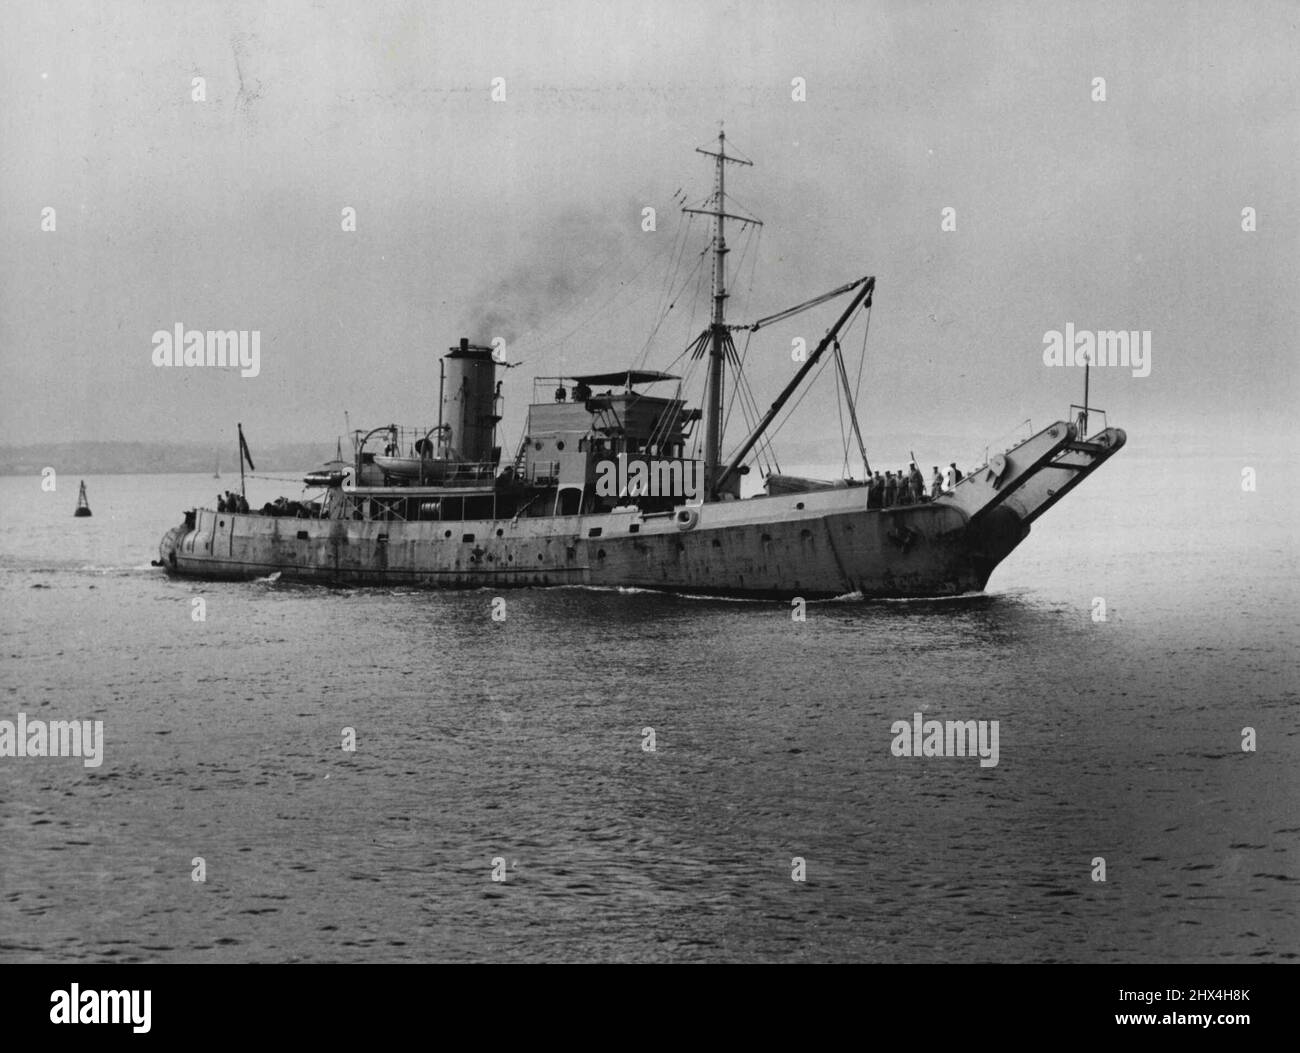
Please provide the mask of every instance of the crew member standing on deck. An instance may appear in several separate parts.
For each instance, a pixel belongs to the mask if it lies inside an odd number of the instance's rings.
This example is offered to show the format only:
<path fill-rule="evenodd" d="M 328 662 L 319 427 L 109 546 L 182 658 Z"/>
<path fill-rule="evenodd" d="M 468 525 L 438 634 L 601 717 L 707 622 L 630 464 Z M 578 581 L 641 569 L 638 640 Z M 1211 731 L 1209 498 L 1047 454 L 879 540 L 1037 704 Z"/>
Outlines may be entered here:
<path fill-rule="evenodd" d="M 884 496 L 883 507 L 891 507 L 896 503 L 897 493 L 897 482 L 891 470 L 886 472 L 883 492 Z"/>
<path fill-rule="evenodd" d="M 931 484 L 931 500 L 939 498 L 944 491 L 944 479 L 937 466 L 934 466 Z"/>
<path fill-rule="evenodd" d="M 915 463 L 910 464 L 909 481 L 912 492 L 913 498 L 918 504 L 924 500 L 925 492 L 925 486 L 923 477 Z"/>

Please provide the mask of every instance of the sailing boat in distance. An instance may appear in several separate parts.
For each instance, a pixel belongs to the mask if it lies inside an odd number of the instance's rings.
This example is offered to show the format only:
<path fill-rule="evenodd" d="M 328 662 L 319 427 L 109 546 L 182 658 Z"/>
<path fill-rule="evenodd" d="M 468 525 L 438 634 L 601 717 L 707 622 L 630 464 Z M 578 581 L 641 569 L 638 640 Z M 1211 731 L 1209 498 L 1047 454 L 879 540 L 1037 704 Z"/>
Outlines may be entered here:
<path fill-rule="evenodd" d="M 84 480 L 80 483 L 78 502 L 74 515 L 76 517 L 91 517 L 92 513 L 90 508 L 88 502 Z"/>
<path fill-rule="evenodd" d="M 214 472 L 213 479 L 221 479 L 219 468 L 220 460 L 219 452 L 216 456 L 214 468 Z"/>

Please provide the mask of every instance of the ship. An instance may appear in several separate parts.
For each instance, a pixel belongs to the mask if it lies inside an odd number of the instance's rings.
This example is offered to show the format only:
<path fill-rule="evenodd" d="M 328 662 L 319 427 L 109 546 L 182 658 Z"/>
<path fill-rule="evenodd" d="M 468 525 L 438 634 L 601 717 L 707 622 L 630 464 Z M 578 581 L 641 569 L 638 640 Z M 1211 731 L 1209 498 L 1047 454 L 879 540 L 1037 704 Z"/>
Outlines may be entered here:
<path fill-rule="evenodd" d="M 462 336 L 441 356 L 437 424 L 415 428 L 391 423 L 352 432 L 352 458 L 337 458 L 304 479 L 311 499 L 190 509 L 162 538 L 157 564 L 176 577 L 244 581 L 278 574 L 277 580 L 347 586 L 489 589 L 574 586 L 762 599 L 946 597 L 982 592 L 995 568 L 1029 535 L 1031 525 L 1125 445 L 1126 432 L 1109 424 L 1087 395 L 1066 414 L 962 471 L 957 466 L 927 489 L 916 468 L 883 477 L 869 465 L 839 336 L 872 310 L 877 278 L 865 274 L 813 299 L 744 325 L 728 323 L 728 225 L 762 225 L 760 220 L 734 208 L 725 191 L 728 167 L 752 165 L 719 132 L 716 144 L 696 151 L 713 159 L 713 192 L 684 213 L 707 217 L 712 265 L 710 321 L 679 357 L 705 375 L 701 406 L 689 406 L 680 374 L 632 367 L 534 379 L 521 442 L 504 461 L 498 435 L 504 401 L 501 347 Z M 768 430 L 815 370 L 833 363 L 864 469 L 861 478 L 815 479 L 773 471 Z M 735 337 L 833 301 L 845 306 L 763 414 L 744 380 Z M 738 394 L 752 410 L 746 435 L 725 453 L 725 415 Z M 763 478 L 760 491 L 742 497 L 741 482 L 757 466 Z"/>

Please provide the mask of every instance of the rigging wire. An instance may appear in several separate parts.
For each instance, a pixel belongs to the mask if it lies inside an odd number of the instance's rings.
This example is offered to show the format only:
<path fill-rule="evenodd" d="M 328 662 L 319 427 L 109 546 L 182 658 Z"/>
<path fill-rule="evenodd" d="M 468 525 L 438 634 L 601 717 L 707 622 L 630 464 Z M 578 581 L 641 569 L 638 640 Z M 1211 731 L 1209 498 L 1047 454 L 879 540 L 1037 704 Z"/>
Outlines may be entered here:
<path fill-rule="evenodd" d="M 865 363 L 867 341 L 871 319 L 870 314 L 870 307 L 865 311 L 866 315 L 862 348 L 860 354 L 857 378 L 855 382 L 854 397 L 854 405 L 860 405 L 860 392 Z M 856 316 L 846 328 L 845 335 L 852 326 L 852 321 L 856 321 Z"/>
<path fill-rule="evenodd" d="M 803 400 L 816 384 L 830 359 L 823 357 L 817 368 L 816 374 L 804 385 L 803 390 L 796 401 L 789 408 L 782 419 L 772 427 L 768 429 L 767 436 L 774 437 L 787 424 Z M 734 457 L 734 453 L 728 459 L 728 464 Z"/>
<path fill-rule="evenodd" d="M 754 331 L 820 305 L 861 286 L 866 279 L 864 278 L 845 285 L 807 301 L 747 325 L 741 325 L 729 326 L 734 329 L 749 329 Z"/>
<path fill-rule="evenodd" d="M 684 386 L 688 386 L 693 376 L 699 360 L 693 356 L 688 361 L 688 369 L 683 370 L 683 375 L 679 380 L 676 397 L 678 404 L 671 413 L 663 415 L 658 422 L 651 435 L 651 441 L 660 444 L 670 431 L 675 430 L 679 423 L 683 407 L 681 400 L 681 392 Z M 690 353 L 695 345 L 706 339 L 709 335 L 707 331 L 699 335 L 691 346 L 687 347 L 678 358 Z"/>
<path fill-rule="evenodd" d="M 723 422 L 723 430 L 725 434 L 734 405 L 739 402 L 746 426 L 751 434 L 761 420 L 762 414 L 743 368 L 753 333 L 747 335 L 743 353 L 737 355 L 730 333 L 725 335 L 731 350 L 731 359 L 735 366 L 732 399 Z M 775 455 L 765 437 L 760 437 L 760 441 L 756 449 L 756 461 L 762 471 L 764 464 L 762 460 L 765 451 L 770 452 L 774 461 Z"/>
<path fill-rule="evenodd" d="M 721 429 L 724 435 L 728 427 L 732 413 L 738 400 L 741 405 L 741 410 L 748 427 L 749 425 L 748 408 L 742 397 L 743 384 L 744 378 L 743 367 L 744 359 L 738 354 L 729 333 L 724 333 L 724 352 L 727 361 L 732 364 L 734 377 L 731 396 L 724 415 Z M 745 349 L 747 354 L 748 346 L 748 340 Z"/>
<path fill-rule="evenodd" d="M 837 370 L 835 375 L 836 381 L 836 396 L 835 400 L 843 454 L 841 469 L 842 477 L 848 477 L 848 455 L 849 447 L 847 437 L 844 432 L 843 403 L 840 394 L 841 387 L 840 370 Z M 839 346 L 837 341 L 834 349 L 837 355 Z"/>
<path fill-rule="evenodd" d="M 667 250 L 661 249 L 652 255 L 630 279 L 621 281 L 604 302 L 564 335 L 535 345 L 523 344 L 524 348 L 534 355 L 543 356 L 556 347 L 563 344 L 581 330 L 587 327 L 623 293 L 626 286 L 635 284 L 650 266 L 661 260 L 667 260 L 670 265 L 667 269 L 669 276 L 667 285 L 670 302 L 663 315 L 653 329 L 642 352 L 642 359 L 667 313 L 675 306 L 675 299 L 671 295 L 673 281 L 680 267 L 681 260 L 690 241 L 690 234 L 695 217 L 688 214 L 686 223 L 675 225 L 673 239 L 669 241 Z M 573 314 L 571 310 L 560 313 L 554 321 L 543 329 L 551 329 Z M 651 317 L 657 317 L 664 298 L 664 290 L 661 284 L 655 312 Z M 600 268 L 593 282 L 597 281 L 606 268 Z M 674 250 L 678 258 L 673 260 Z"/>
<path fill-rule="evenodd" d="M 571 332 L 562 337 L 543 339 L 545 334 L 561 326 L 589 301 L 588 291 L 599 287 L 609 271 L 607 260 L 594 270 L 592 277 L 574 296 L 569 306 L 561 309 L 540 325 L 536 332 L 531 332 L 517 342 L 532 355 L 543 355 L 554 347 L 562 343 L 603 311 L 618 295 L 621 289 L 615 289 L 614 293 Z M 652 254 L 631 278 L 619 282 L 620 287 L 635 283 L 647 269 L 664 255 L 663 248 Z M 619 251 L 616 246 L 610 258 Z M 577 299 L 579 291 L 583 298 Z"/>
<path fill-rule="evenodd" d="M 624 293 L 623 286 L 635 283 L 656 259 L 653 257 L 646 261 L 633 277 L 619 284 L 605 301 L 564 335 L 539 345 L 523 344 L 523 350 L 527 351 L 531 356 L 540 357 L 566 342 L 581 330 L 588 327 L 592 321 L 602 313 L 618 298 Z"/>
<path fill-rule="evenodd" d="M 643 366 L 652 345 L 669 314 L 675 307 L 686 287 L 701 269 L 708 250 L 706 247 L 700 254 L 694 267 L 684 280 L 676 295 L 670 298 L 670 302 L 661 317 L 652 329 L 635 361 L 637 369 Z M 693 329 L 693 320 L 694 306 L 699 294 L 698 284 L 693 300 L 692 322 L 687 329 Z"/>
<path fill-rule="evenodd" d="M 695 218 L 694 214 L 687 214 L 685 224 L 678 224 L 677 230 L 681 235 L 678 243 L 675 247 L 675 258 L 669 271 L 653 315 L 655 321 L 638 355 L 634 360 L 634 368 L 642 368 L 660 328 L 677 303 L 674 294 L 676 278 L 680 272 L 685 253 L 691 239 L 690 234 Z M 685 281 L 689 282 L 689 275 Z"/>
<path fill-rule="evenodd" d="M 739 304 L 739 313 L 742 317 L 747 314 L 753 297 L 753 290 L 756 278 L 757 263 L 761 256 L 761 246 L 764 227 L 758 225 L 756 234 L 746 240 L 736 272 L 738 283 L 742 280 L 745 257 L 752 240 L 754 251 L 750 259 L 750 276 L 748 284 L 745 289 L 743 304 Z"/>
<path fill-rule="evenodd" d="M 692 308 L 687 327 L 689 331 L 694 331 L 695 326 L 694 319 L 695 315 L 701 295 L 701 290 L 704 276 L 702 267 L 696 267 L 699 274 L 697 281 L 695 293 L 691 300 Z M 700 262 L 702 263 L 706 255 L 710 251 L 710 247 L 706 247 L 700 254 Z"/>
<path fill-rule="evenodd" d="M 850 393 L 848 376 L 841 345 L 837 339 L 835 343 L 835 351 L 838 374 L 843 390 L 845 405 L 849 412 L 849 419 L 852 429 L 852 433 L 857 442 L 859 453 L 862 459 L 865 472 L 870 473 L 870 467 L 858 420 L 856 404 Z M 847 440 L 845 440 L 845 467 L 848 468 L 848 455 Z"/>
<path fill-rule="evenodd" d="M 731 147 L 733 153 L 727 156 L 735 157 L 752 165 L 753 161 L 735 146 L 734 141 L 729 137 L 726 141 L 727 145 Z"/>
<path fill-rule="evenodd" d="M 656 305 L 653 317 L 657 319 L 662 316 L 665 300 L 669 297 L 687 245 L 690 239 L 689 233 L 693 225 L 694 215 L 686 213 L 686 222 L 675 224 L 673 245 L 670 251 L 670 261 L 672 265 L 669 269 L 668 276 Z"/>
<path fill-rule="evenodd" d="M 766 435 L 761 435 L 755 447 L 755 460 L 761 470 L 769 474 L 773 469 L 781 471 L 775 449 Z M 741 405 L 748 405 L 749 411 L 745 413 L 747 424 L 751 433 L 758 427 L 763 415 L 747 377 L 742 373 L 740 377 L 743 387 L 744 400 Z"/>
<path fill-rule="evenodd" d="M 871 309 L 869 308 L 865 311 L 864 333 L 862 347 L 860 354 L 859 366 L 853 402 L 855 416 L 857 420 L 857 407 L 861 406 L 860 395 L 862 378 L 864 370 L 868 337 L 871 319 Z M 865 451 L 865 443 L 863 443 L 863 454 L 865 469 L 869 474 L 870 470 Z M 859 442 L 863 442 L 861 434 L 860 419 L 858 425 L 858 434 Z"/>

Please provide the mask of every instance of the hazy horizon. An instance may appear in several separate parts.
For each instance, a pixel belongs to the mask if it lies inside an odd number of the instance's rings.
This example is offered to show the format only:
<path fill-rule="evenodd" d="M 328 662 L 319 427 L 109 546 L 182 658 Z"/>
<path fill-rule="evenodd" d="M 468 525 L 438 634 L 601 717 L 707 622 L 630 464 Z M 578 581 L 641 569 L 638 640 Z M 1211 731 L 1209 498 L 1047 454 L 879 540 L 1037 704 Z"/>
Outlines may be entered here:
<path fill-rule="evenodd" d="M 859 410 L 869 437 L 946 434 L 986 443 L 1023 421 L 1062 418 L 1083 393 L 1081 371 L 1043 365 L 1044 333 L 1065 328 L 1151 332 L 1150 376 L 1096 368 L 1091 399 L 1134 439 L 1205 432 L 1242 449 L 1294 441 L 1298 254 L 1295 154 L 1299 141 L 1295 8 L 1261 3 L 1225 18 L 1219 5 L 837 4 L 644 3 L 633 10 L 580 3 L 473 5 L 236 4 L 180 12 L 130 3 L 6 6 L 2 39 L 4 247 L 0 247 L 0 357 L 7 393 L 0 443 L 174 440 L 224 446 L 239 419 L 255 443 L 311 442 L 353 428 L 436 420 L 437 357 L 459 338 L 508 340 L 503 447 L 517 442 L 533 375 L 621 368 L 640 360 L 679 244 L 681 198 L 698 206 L 712 189 L 706 148 L 723 119 L 730 143 L 756 165 L 727 172 L 733 207 L 764 219 L 761 237 L 731 231 L 731 320 L 751 320 L 868 273 L 878 278 Z M 260 371 L 154 367 L 152 335 L 175 327 L 261 332 Z M 754 335 L 746 370 L 764 408 L 792 372 L 791 339 L 814 342 L 838 310 L 835 304 Z M 794 450 L 840 445 L 829 372 L 780 436 Z M 708 277 L 693 315 L 685 291 L 648 349 L 647 366 L 665 368 L 705 322 Z M 678 281 L 707 240 L 697 218 Z M 861 324 L 844 342 L 853 372 L 861 346 Z M 656 208 L 657 231 L 642 231 L 642 208 Z M 956 231 L 942 231 L 943 208 L 956 209 Z M 1106 101 L 1093 101 L 1093 78 L 1105 77 Z M 805 79 L 806 102 L 792 99 L 794 78 Z M 1241 229 L 1246 207 L 1255 209 L 1257 230 Z M 493 102 L 493 78 L 504 78 L 505 100 Z M 346 208 L 355 209 L 356 231 L 341 229 Z"/>

